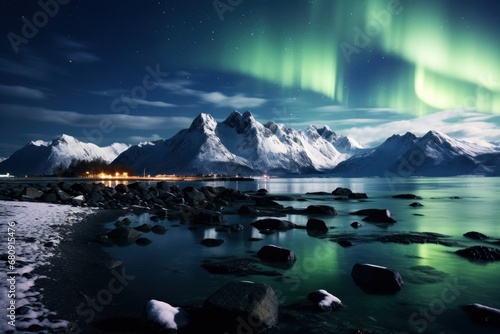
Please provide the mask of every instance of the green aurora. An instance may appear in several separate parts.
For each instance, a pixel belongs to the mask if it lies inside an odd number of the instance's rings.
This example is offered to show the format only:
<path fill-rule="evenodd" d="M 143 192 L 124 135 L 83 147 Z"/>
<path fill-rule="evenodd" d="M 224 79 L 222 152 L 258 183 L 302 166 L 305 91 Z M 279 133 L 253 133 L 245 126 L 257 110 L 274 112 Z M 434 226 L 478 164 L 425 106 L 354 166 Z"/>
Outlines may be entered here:
<path fill-rule="evenodd" d="M 309 2 L 281 2 L 286 9 L 276 12 L 276 2 L 271 7 L 265 4 L 247 15 L 243 22 L 227 20 L 224 24 L 229 36 L 212 51 L 212 56 L 208 56 L 209 63 L 216 68 L 261 79 L 278 85 L 286 89 L 300 89 L 314 92 L 331 99 L 332 103 L 348 107 L 355 106 L 389 108 L 421 116 L 437 110 L 459 108 L 469 108 L 486 113 L 500 112 L 500 63 L 497 59 L 500 52 L 500 44 L 492 22 L 482 22 L 478 14 L 473 15 L 481 5 L 471 2 L 467 4 L 448 1 L 423 0 L 419 1 L 403 0 L 338 1 L 316 0 Z M 356 73 L 356 81 L 368 80 L 373 83 L 360 92 L 352 84 L 352 73 Z M 378 55 L 378 60 L 367 66 L 363 64 L 374 55 Z"/>

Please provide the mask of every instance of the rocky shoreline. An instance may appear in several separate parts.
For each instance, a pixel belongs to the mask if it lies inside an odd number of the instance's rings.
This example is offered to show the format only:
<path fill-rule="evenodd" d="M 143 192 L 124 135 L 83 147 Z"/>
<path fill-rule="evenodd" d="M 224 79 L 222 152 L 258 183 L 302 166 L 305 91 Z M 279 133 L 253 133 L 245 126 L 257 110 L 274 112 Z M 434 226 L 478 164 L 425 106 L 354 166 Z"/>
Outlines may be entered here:
<path fill-rule="evenodd" d="M 60 246 L 60 256 L 45 270 L 58 277 L 58 281 L 73 280 L 76 286 L 90 282 L 106 286 L 110 271 L 116 273 L 121 264 L 108 258 L 101 246 L 134 243 L 148 245 L 148 239 L 141 234 L 156 229 L 156 233 L 162 233 L 158 224 L 154 225 L 154 221 L 164 219 L 177 220 L 193 229 L 216 226 L 218 230 L 236 234 L 245 227 L 238 224 L 228 225 L 226 215 L 230 214 L 250 216 L 256 219 L 252 225 L 264 235 L 291 229 L 304 229 L 311 237 L 326 238 L 344 247 L 353 247 L 359 242 L 391 242 L 403 244 L 420 243 L 432 243 L 450 247 L 460 245 L 447 236 L 429 232 L 394 233 L 383 236 L 359 236 L 332 233 L 321 217 L 338 215 L 336 208 L 328 205 L 309 205 L 303 210 L 277 203 L 303 201 L 302 197 L 278 196 L 270 194 L 264 189 L 252 192 L 242 192 L 231 188 L 205 186 L 198 189 L 189 186 L 182 189 L 166 182 L 159 182 L 152 186 L 144 182 L 137 182 L 107 187 L 101 183 L 72 183 L 61 182 L 56 185 L 3 185 L 0 189 L 0 200 L 33 201 L 100 208 L 99 213 L 88 217 L 80 224 L 74 225 L 68 233 L 68 237 Z M 211 324 L 216 332 L 236 332 L 245 328 L 257 333 L 272 331 L 277 322 L 277 305 L 272 287 L 259 284 L 249 285 L 243 282 L 236 283 L 226 286 L 206 299 L 203 305 L 179 307 L 174 307 L 164 302 L 152 301 L 145 306 L 143 314 L 125 315 L 120 324 L 127 324 L 132 333 L 139 333 L 146 328 L 148 333 L 197 333 L 200 329 L 195 323 Z M 279 271 L 268 271 L 258 267 L 259 261 L 274 264 L 280 268 L 292 267 L 296 259 L 293 250 L 266 244 L 256 255 L 259 260 L 239 259 L 231 261 L 209 261 L 203 264 L 204 268 L 212 273 L 238 276 L 244 274 L 280 275 Z M 391 269 L 371 264 L 356 264 L 352 269 L 352 279 L 366 293 L 394 294 L 403 288 L 403 278 Z M 71 320 L 78 320 L 78 306 L 83 297 L 79 291 L 67 291 L 56 282 L 46 282 L 47 291 L 62 293 L 77 305 L 74 309 L 66 307 L 68 301 L 59 299 L 54 295 L 47 294 L 47 304 L 59 310 L 64 310 L 61 315 Z M 456 254 L 474 261 L 500 261 L 500 249 L 483 245 L 457 250 Z M 338 310 L 340 304 L 338 298 L 323 290 L 312 292 L 307 309 L 319 312 Z M 149 212 L 153 224 L 144 224 L 139 227 L 131 228 L 126 220 L 116 221 L 116 228 L 110 231 L 96 222 L 113 221 L 128 211 Z M 368 209 L 351 212 L 352 216 L 361 216 L 363 222 L 383 225 L 397 223 L 388 209 Z M 97 322 L 88 322 L 85 329 L 76 325 L 75 330 L 106 333 L 121 320 L 111 317 Z M 338 188 L 329 193 L 313 195 L 330 196 L 336 201 L 363 200 L 369 197 L 365 194 L 356 194 L 345 188 Z M 309 217 L 306 225 L 301 226 L 279 218 L 288 214 L 305 215 Z M 500 310 L 464 306 L 463 310 L 478 319 L 477 313 L 488 309 L 488 317 Z M 499 243 L 478 232 L 466 232 L 466 237 L 493 244 Z M 201 243 L 207 247 L 216 247 L 222 243 L 216 239 L 206 239 Z M 422 199 L 411 194 L 393 196 L 396 200 L 407 199 Z M 364 227 L 362 223 L 354 222 L 350 225 L 355 229 Z M 83 273 L 78 277 L 68 277 L 69 273 Z M 245 303 L 237 302 L 236 312 L 233 304 L 238 300 L 249 300 Z M 417 207 L 422 205 L 413 202 L 408 206 Z M 240 318 L 251 319 L 242 323 Z M 91 271 L 81 269 L 91 267 Z M 262 219 L 258 217 L 277 217 Z M 276 308 L 267 306 L 276 304 Z"/>

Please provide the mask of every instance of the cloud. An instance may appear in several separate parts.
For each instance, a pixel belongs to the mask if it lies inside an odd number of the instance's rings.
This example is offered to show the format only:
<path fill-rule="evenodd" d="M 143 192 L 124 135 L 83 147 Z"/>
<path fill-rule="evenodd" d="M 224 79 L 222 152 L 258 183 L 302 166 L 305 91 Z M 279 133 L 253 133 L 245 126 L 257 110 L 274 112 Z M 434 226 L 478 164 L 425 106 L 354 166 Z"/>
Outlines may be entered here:
<path fill-rule="evenodd" d="M 191 123 L 192 119 L 187 117 L 175 116 L 167 117 L 123 115 L 124 114 L 84 114 L 72 111 L 66 111 L 52 110 L 43 108 L 18 105 L 12 105 L 0 104 L 0 113 L 6 118 L 23 120 L 28 119 L 31 121 L 49 123 L 81 128 L 99 128 L 103 121 L 104 122 L 118 128 L 139 130 L 162 129 L 175 129 L 188 127 Z"/>
<path fill-rule="evenodd" d="M 165 138 L 163 138 L 157 134 L 152 134 L 152 135 L 147 137 L 141 136 L 132 136 L 128 137 L 129 142 L 139 143 L 142 142 L 147 142 L 161 140 Z"/>
<path fill-rule="evenodd" d="M 399 120 L 373 126 L 368 125 L 364 126 L 356 126 L 342 130 L 342 133 L 349 135 L 355 138 L 367 147 L 372 147 L 380 144 L 392 134 L 403 134 L 407 132 L 411 132 L 418 136 L 422 136 L 430 130 L 438 130 L 454 138 L 473 141 L 480 141 L 485 140 L 489 142 L 496 142 L 500 141 L 499 120 L 497 115 L 479 115 L 473 111 L 461 110 L 445 110 L 414 119 Z"/>
<path fill-rule="evenodd" d="M 176 80 L 178 81 L 167 82 L 160 84 L 161 87 L 177 95 L 194 96 L 203 102 L 208 103 L 220 108 L 244 109 L 260 107 L 269 101 L 266 99 L 254 97 L 248 97 L 241 93 L 231 96 L 226 95 L 220 92 L 208 92 L 186 88 L 192 83 L 187 80 Z"/>
<path fill-rule="evenodd" d="M 264 104 L 266 100 L 261 98 L 247 97 L 241 94 L 239 94 L 232 96 L 227 96 L 219 92 L 211 92 L 209 93 L 200 93 L 199 96 L 203 101 L 213 104 L 218 107 L 228 107 L 236 109 L 249 108 L 258 107 Z"/>
<path fill-rule="evenodd" d="M 177 105 L 161 101 L 151 101 L 134 98 L 126 97 L 125 96 L 121 98 L 120 97 L 120 101 L 131 106 L 141 105 L 153 107 L 168 108 L 172 107 L 176 107 Z"/>
<path fill-rule="evenodd" d="M 22 86 L 16 86 L 0 85 L 0 95 L 2 95 L 26 99 L 46 99 L 46 94 L 40 90 L 26 87 Z"/>

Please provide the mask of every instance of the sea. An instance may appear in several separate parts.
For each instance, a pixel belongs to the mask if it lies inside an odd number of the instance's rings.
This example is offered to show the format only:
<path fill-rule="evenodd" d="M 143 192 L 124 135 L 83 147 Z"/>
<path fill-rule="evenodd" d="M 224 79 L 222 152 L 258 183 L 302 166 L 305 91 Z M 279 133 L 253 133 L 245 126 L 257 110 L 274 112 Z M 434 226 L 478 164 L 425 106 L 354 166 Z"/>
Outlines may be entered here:
<path fill-rule="evenodd" d="M 500 262 L 474 262 L 455 254 L 457 250 L 476 245 L 492 247 L 500 238 L 500 178 L 471 177 L 386 179 L 381 178 L 261 178 L 245 182 L 226 181 L 175 183 L 178 187 L 225 186 L 245 192 L 266 189 L 271 195 L 287 195 L 301 200 L 283 201 L 279 204 L 300 209 L 312 205 L 331 205 L 338 211 L 338 216 L 320 216 L 331 229 L 325 236 L 311 235 L 301 228 L 264 236 L 250 224 L 260 218 L 231 214 L 226 215 L 229 224 L 240 223 L 246 228 L 240 233 L 217 232 L 215 227 L 192 230 L 178 221 L 165 220 L 158 222 L 169 230 L 163 235 L 151 233 L 143 235 L 153 242 L 146 246 L 135 245 L 109 247 L 105 250 L 112 257 L 123 262 L 128 275 L 135 276 L 128 283 L 125 293 L 114 296 L 113 304 L 117 311 L 129 310 L 135 312 L 151 298 L 176 306 L 201 304 L 208 296 L 230 281 L 249 281 L 269 284 L 279 297 L 280 320 L 274 333 L 352 333 L 358 330 L 374 333 L 497 333 L 498 329 L 474 324 L 459 306 L 474 303 L 500 308 Z M 298 256 L 292 268 L 286 269 L 263 265 L 267 269 L 280 271 L 282 276 L 276 277 L 259 275 L 239 276 L 211 274 L 201 266 L 203 262 L 254 257 L 259 248 L 269 244 L 290 249 Z M 401 292 L 391 295 L 376 295 L 364 293 L 352 280 L 351 271 L 355 263 L 372 264 L 387 267 L 401 274 L 404 282 Z M 322 288 L 342 300 L 344 307 L 331 312 L 307 313 L 297 310 L 294 305 L 306 303 L 308 293 Z M 408 232 L 437 232 L 447 243 L 402 244 L 377 241 L 377 237 Z M 361 217 L 350 215 L 353 211 L 369 208 L 388 209 L 397 223 L 383 225 L 363 222 Z M 367 193 L 368 198 L 363 200 L 339 201 L 330 193 L 338 187 L 350 188 L 353 192 Z M 153 224 L 150 214 L 137 215 L 126 213 L 121 218 L 129 217 L 133 222 L 132 227 L 146 223 Z M 409 206 L 414 200 L 392 198 L 399 194 L 413 194 L 421 197 L 421 207 Z M 303 214 L 280 217 L 300 225 L 305 225 L 309 217 Z M 205 247 L 199 243 L 205 238 L 223 239 L 224 243 L 217 247 Z M 484 234 L 490 238 L 480 241 L 463 236 L 468 231 L 476 231 Z M 340 236 L 355 243 L 350 247 L 342 247 L 336 242 Z M 364 225 L 356 229 L 350 226 L 355 220 Z M 115 227 L 113 221 L 105 224 L 110 230 Z M 249 241 L 250 238 L 263 238 L 259 241 Z"/>

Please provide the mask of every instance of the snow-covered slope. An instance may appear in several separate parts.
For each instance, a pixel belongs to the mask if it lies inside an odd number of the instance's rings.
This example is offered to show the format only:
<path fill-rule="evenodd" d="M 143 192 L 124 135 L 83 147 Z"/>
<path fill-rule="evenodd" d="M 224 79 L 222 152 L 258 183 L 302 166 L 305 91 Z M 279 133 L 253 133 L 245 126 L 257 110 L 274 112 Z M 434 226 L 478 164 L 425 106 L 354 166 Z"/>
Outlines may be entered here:
<path fill-rule="evenodd" d="M 324 139 L 317 132 L 296 130 L 274 122 L 263 124 L 255 120 L 252 114 L 248 111 L 242 114 L 236 111 L 228 116 L 223 122 L 218 122 L 211 116 L 207 114 L 201 114 L 196 118 L 188 129 L 182 130 L 173 137 L 169 139 L 133 146 L 118 157 L 113 163 L 130 165 L 137 173 L 142 173 L 145 167 L 148 174 L 225 173 L 238 173 L 251 174 L 260 173 L 283 174 L 316 173 L 330 169 L 341 161 L 342 156 L 336 149 L 333 144 Z"/>
<path fill-rule="evenodd" d="M 394 135 L 376 148 L 360 153 L 341 163 L 333 170 L 333 174 L 341 176 L 357 176 L 361 177 L 370 176 L 399 177 L 426 176 L 488 175 L 498 174 L 498 167 L 494 166 L 500 162 L 500 156 L 495 145 L 484 143 L 474 143 L 454 139 L 441 132 L 432 130 L 419 139 L 410 132 L 403 135 Z"/>
<path fill-rule="evenodd" d="M 357 177 L 378 176 L 384 175 L 384 174 L 397 160 L 401 156 L 416 142 L 417 138 L 414 134 L 409 132 L 403 135 L 393 135 L 378 147 L 371 149 L 359 149 L 357 154 L 337 165 L 332 173 L 341 176 Z"/>
<path fill-rule="evenodd" d="M 79 161 L 87 161 L 87 162 L 100 160 L 110 164 L 117 156 L 130 146 L 126 144 L 116 143 L 106 147 L 100 147 L 91 143 L 84 143 L 71 136 L 63 134 L 50 142 L 40 141 L 42 140 L 33 141 L 14 153 L 7 159 L 0 163 L 0 173 L 4 173 L 8 172 L 13 175 L 50 175 L 54 173 L 54 169 L 60 167 L 67 168 L 72 162 Z"/>

